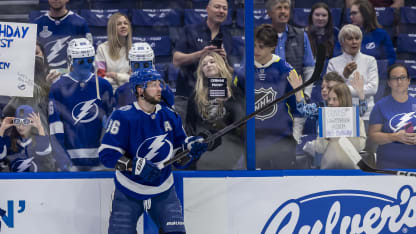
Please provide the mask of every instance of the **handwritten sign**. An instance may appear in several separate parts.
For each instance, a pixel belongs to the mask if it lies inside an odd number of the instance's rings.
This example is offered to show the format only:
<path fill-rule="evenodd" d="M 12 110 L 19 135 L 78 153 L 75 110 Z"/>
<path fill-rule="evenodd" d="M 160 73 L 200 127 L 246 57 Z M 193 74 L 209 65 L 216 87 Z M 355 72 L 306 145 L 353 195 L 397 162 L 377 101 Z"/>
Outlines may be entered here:
<path fill-rule="evenodd" d="M 5 22 L 0 22 L 0 78 L 1 82 L 0 91 L 0 95 L 10 96 L 33 97 L 34 77 L 35 54 L 36 48 L 36 40 L 37 24 Z"/>
<path fill-rule="evenodd" d="M 319 110 L 319 137 L 329 138 L 336 137 L 358 137 L 360 132 L 359 125 L 359 114 L 358 107 L 321 107 Z"/>

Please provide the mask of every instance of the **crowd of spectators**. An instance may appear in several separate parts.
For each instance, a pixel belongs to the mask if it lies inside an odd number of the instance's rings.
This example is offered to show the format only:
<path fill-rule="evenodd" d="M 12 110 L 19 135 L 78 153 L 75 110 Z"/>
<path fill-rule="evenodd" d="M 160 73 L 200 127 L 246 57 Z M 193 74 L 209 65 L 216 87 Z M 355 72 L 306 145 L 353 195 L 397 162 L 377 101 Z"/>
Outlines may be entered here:
<path fill-rule="evenodd" d="M 415 168 L 408 158 L 416 151 L 415 115 L 416 104 L 412 95 L 412 63 L 402 60 L 396 49 L 402 21 L 400 13 L 407 3 L 402 0 L 389 1 L 361 0 L 329 1 L 272 0 L 255 3 L 254 68 L 254 90 L 246 90 L 245 57 L 242 48 L 249 45 L 240 42 L 245 29 L 238 23 L 240 10 L 245 5 L 239 1 L 211 0 L 198 6 L 207 17 L 167 29 L 168 24 L 140 25 L 137 17 L 130 14 L 134 10 L 117 12 L 108 15 L 106 25 L 107 35 L 94 35 L 98 30 L 87 20 L 76 13 L 76 9 L 67 9 L 68 0 L 49 1 L 48 11 L 31 21 L 38 25 L 35 71 L 34 98 L 1 97 L 2 122 L 0 132 L 1 153 L 0 163 L 2 171 L 79 171 L 102 170 L 97 152 L 102 134 L 106 131 L 106 121 L 113 109 L 120 106 L 114 96 L 117 90 L 126 86 L 133 70 L 128 51 L 135 49 L 134 42 L 149 40 L 152 52 L 151 66 L 157 69 L 175 93 L 168 92 L 172 101 L 165 102 L 181 117 L 186 134 L 207 137 L 245 116 L 245 92 L 254 92 L 256 110 L 295 88 L 311 78 L 315 67 L 318 44 L 325 47 L 326 66 L 322 74 L 324 80 L 310 86 L 255 117 L 256 168 L 262 169 L 341 168 L 343 164 L 332 163 L 330 156 L 336 153 L 331 145 L 336 139 L 315 139 L 318 133 L 316 120 L 319 107 L 358 106 L 360 113 L 360 137 L 349 139 L 369 164 L 384 168 Z M 241 127 L 211 142 L 205 156 L 193 163 L 190 169 L 205 170 L 246 169 L 245 128 Z M 225 96 L 220 98 L 208 97 L 210 78 L 225 78 Z M 73 57 L 67 53 L 69 41 L 80 44 L 94 46 L 87 57 Z M 394 8 L 394 25 L 387 30 L 379 22 L 378 15 L 381 7 Z M 307 8 L 304 24 L 297 21 L 295 9 Z M 170 35 L 168 53 L 163 52 L 167 44 L 159 45 L 156 41 L 164 37 L 158 33 Z M 49 158 L 50 163 L 45 166 L 33 167 L 41 159 Z M 402 156 L 392 153 L 396 148 L 406 149 Z M 174 14 L 169 9 L 148 12 Z M 49 145 L 40 144 L 39 137 L 48 139 Z M 306 156 L 308 161 L 299 163 L 298 156 Z M 97 44 L 96 36 L 105 36 L 101 44 Z M 91 111 L 95 105 L 97 116 Z M 161 61 L 155 64 L 154 56 Z M 92 121 L 83 121 L 84 117 Z M 88 1 L 90 7 L 93 1 Z"/>

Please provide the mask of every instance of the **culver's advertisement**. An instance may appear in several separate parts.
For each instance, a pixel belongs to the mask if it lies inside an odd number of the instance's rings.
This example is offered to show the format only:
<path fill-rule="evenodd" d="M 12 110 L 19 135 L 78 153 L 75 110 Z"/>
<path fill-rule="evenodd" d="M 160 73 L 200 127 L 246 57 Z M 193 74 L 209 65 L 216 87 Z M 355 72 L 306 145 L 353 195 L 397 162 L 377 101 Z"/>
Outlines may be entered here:
<path fill-rule="evenodd" d="M 414 177 L 382 176 L 295 176 L 289 177 L 227 178 L 184 178 L 184 200 L 185 220 L 188 232 L 193 233 L 296 233 L 306 234 L 311 233 L 416 233 L 416 181 Z"/>

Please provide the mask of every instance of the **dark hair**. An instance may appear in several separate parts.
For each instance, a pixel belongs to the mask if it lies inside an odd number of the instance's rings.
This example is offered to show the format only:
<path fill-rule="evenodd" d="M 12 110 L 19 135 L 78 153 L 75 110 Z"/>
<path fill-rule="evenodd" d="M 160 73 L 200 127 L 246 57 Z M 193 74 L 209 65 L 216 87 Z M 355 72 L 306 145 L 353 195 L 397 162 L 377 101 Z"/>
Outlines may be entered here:
<path fill-rule="evenodd" d="M 316 56 L 317 50 L 317 44 L 320 43 L 324 43 L 326 50 L 326 56 L 328 57 L 332 57 L 333 53 L 334 45 L 334 28 L 331 11 L 330 10 L 327 4 L 322 2 L 317 2 L 319 3 L 316 3 L 312 6 L 311 11 L 309 15 L 308 20 L 307 32 L 311 47 L 314 56 Z M 325 33 L 323 37 L 324 41 L 318 42 L 315 34 L 317 30 L 312 30 L 313 23 L 312 18 L 314 11 L 319 8 L 323 8 L 327 11 L 328 15 L 328 21 L 325 27 Z"/>
<path fill-rule="evenodd" d="M 355 0 L 352 5 L 357 5 L 362 16 L 363 20 L 363 27 L 366 32 L 370 32 L 378 28 L 381 28 L 381 26 L 378 22 L 376 12 L 372 3 L 368 0 Z"/>
<path fill-rule="evenodd" d="M 263 24 L 255 28 L 254 35 L 254 39 L 258 41 L 263 43 L 265 46 L 270 47 L 274 47 L 277 45 L 278 39 L 277 31 L 275 30 L 271 24 Z"/>
<path fill-rule="evenodd" d="M 331 81 L 335 81 L 341 83 L 345 83 L 345 80 L 337 73 L 339 72 L 333 71 L 332 72 L 328 72 L 328 73 L 324 75 L 323 80 L 324 81 L 328 82 Z"/>
<path fill-rule="evenodd" d="M 392 65 L 388 68 L 388 79 L 390 79 L 390 74 L 392 71 L 394 69 L 398 67 L 401 67 L 405 69 L 407 76 L 409 76 L 409 72 L 407 67 L 404 64 L 396 63 Z"/>

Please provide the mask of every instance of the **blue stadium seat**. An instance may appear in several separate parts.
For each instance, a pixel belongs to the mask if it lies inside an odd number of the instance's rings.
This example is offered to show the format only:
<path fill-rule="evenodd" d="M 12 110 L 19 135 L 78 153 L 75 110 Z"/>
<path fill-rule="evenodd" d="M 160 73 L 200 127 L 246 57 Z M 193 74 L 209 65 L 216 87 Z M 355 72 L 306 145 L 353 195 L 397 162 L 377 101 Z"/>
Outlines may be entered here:
<path fill-rule="evenodd" d="M 49 11 L 47 10 L 42 10 L 38 11 L 36 10 L 34 11 L 30 11 L 29 14 L 29 22 L 31 22 L 38 17 L 45 14 L 45 13 Z"/>
<path fill-rule="evenodd" d="M 108 37 L 106 35 L 100 36 L 95 36 L 94 34 L 93 39 L 93 45 L 95 48 L 96 50 L 98 46 L 98 45 L 108 40 Z"/>
<path fill-rule="evenodd" d="M 173 9 L 181 9 L 190 8 L 190 5 L 188 0 L 156 0 L 158 1 L 152 0 L 140 0 L 140 2 L 139 7 L 142 9 L 168 9 L 166 8 Z"/>
<path fill-rule="evenodd" d="M 103 27 L 107 27 L 107 23 L 109 18 L 115 13 L 119 12 L 128 15 L 128 10 L 126 9 L 90 9 L 92 10 L 86 9 L 81 9 L 80 14 L 81 16 L 85 18 L 89 26 Z"/>
<path fill-rule="evenodd" d="M 416 0 L 405 0 L 405 6 L 416 6 Z"/>
<path fill-rule="evenodd" d="M 138 42 L 145 42 L 149 43 L 153 50 L 154 50 L 155 56 L 171 56 L 171 44 L 169 36 L 160 36 L 156 37 L 133 37 L 133 43 Z"/>
<path fill-rule="evenodd" d="M 138 7 L 138 2 L 135 0 L 90 0 L 91 2 L 91 9 L 133 9 Z"/>
<path fill-rule="evenodd" d="M 416 34 L 399 34 L 397 37 L 397 49 L 396 51 L 398 59 L 415 59 L 416 57 Z"/>
<path fill-rule="evenodd" d="M 184 11 L 172 9 L 141 9 L 137 10 L 132 10 L 132 24 L 135 26 L 181 26 L 182 24 L 181 20 L 183 12 Z"/>
<path fill-rule="evenodd" d="M 298 27 L 304 28 L 305 27 L 308 25 L 308 18 L 311 11 L 311 9 L 309 8 L 295 8 L 293 9 L 292 18 L 293 24 Z"/>
<path fill-rule="evenodd" d="M 254 17 L 254 25 L 255 27 L 262 24 L 267 23 L 271 24 L 272 21 L 271 20 L 267 13 L 266 9 L 256 9 L 253 11 Z M 244 28 L 245 26 L 245 11 L 243 8 L 239 8 L 236 12 L 236 25 L 241 28 Z"/>
<path fill-rule="evenodd" d="M 387 71 L 389 66 L 388 64 L 388 60 L 377 60 L 377 64 L 379 79 L 379 83 L 378 87 L 377 92 L 374 96 L 374 98 L 375 102 L 376 102 L 386 95 L 385 94 L 387 83 L 388 76 Z"/>
<path fill-rule="evenodd" d="M 171 62 L 169 65 L 168 63 L 167 75 L 168 73 L 168 82 L 170 87 L 175 94 L 176 92 L 176 81 L 178 77 L 179 72 L 179 68 L 175 67 Z"/>
<path fill-rule="evenodd" d="M 405 65 L 407 67 L 409 74 L 409 75 L 411 79 L 416 81 L 416 60 L 414 59 L 412 60 L 396 60 L 396 63 L 400 63 Z"/>
<path fill-rule="evenodd" d="M 341 22 L 343 9 L 341 8 L 331 8 L 330 11 L 331 9 L 332 18 L 334 27 L 340 28 L 339 27 L 341 26 Z"/>
<path fill-rule="evenodd" d="M 207 16 L 206 9 L 185 9 L 184 12 L 184 23 L 185 25 L 192 24 L 197 24 L 203 22 L 206 18 Z M 227 26 L 231 26 L 232 24 L 232 15 L 230 10 L 227 17 L 227 18 L 223 24 L 223 25 Z"/>
<path fill-rule="evenodd" d="M 90 6 L 88 0 L 72 0 L 67 3 L 67 8 L 73 11 L 75 11 L 78 9 L 86 9 L 90 8 Z M 49 9 L 49 5 L 48 0 L 39 0 L 39 9 L 42 10 L 47 10 Z"/>
<path fill-rule="evenodd" d="M 233 43 L 232 47 L 233 45 L 232 51 L 232 55 L 239 57 L 243 56 L 245 53 L 245 37 L 243 36 L 232 36 Z"/>
<path fill-rule="evenodd" d="M 416 29 L 416 7 L 414 6 L 412 7 L 402 7 L 400 10 L 400 16 L 399 33 L 415 33 Z"/>

